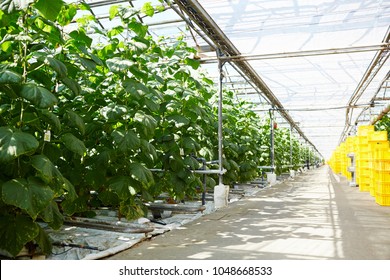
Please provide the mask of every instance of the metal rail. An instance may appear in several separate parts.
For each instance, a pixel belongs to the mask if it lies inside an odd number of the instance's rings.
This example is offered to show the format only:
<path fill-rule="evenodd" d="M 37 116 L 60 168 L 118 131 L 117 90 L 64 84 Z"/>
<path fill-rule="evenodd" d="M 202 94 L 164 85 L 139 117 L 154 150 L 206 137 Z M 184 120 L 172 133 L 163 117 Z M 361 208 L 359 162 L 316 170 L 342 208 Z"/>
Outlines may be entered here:
<path fill-rule="evenodd" d="M 361 97 L 374 78 L 390 56 L 390 49 L 389 45 L 390 39 L 390 27 L 389 27 L 383 39 L 382 43 L 387 44 L 387 47 L 378 51 L 366 71 L 350 99 L 348 103 L 348 107 L 346 111 L 346 120 L 344 129 L 340 137 L 339 144 L 345 140 L 353 124 L 351 124 L 351 120 L 353 112 L 353 108 Z"/>

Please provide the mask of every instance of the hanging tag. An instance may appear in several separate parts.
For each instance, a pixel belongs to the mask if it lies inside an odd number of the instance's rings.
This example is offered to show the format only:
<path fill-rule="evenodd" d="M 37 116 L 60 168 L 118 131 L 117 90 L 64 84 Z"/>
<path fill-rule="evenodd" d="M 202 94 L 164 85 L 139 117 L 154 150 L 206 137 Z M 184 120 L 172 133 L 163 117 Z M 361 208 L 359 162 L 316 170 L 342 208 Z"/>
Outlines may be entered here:
<path fill-rule="evenodd" d="M 50 142 L 51 138 L 51 131 L 49 130 L 45 130 L 44 139 L 45 142 Z"/>

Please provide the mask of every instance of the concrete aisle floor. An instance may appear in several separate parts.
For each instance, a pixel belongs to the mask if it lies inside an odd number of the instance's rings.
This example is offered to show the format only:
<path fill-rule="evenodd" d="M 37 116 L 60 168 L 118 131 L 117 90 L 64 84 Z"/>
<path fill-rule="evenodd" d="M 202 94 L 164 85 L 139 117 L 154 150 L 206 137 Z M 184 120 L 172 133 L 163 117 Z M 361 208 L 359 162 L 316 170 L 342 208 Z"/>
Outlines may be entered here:
<path fill-rule="evenodd" d="M 200 218 L 185 226 L 144 242 L 128 250 L 107 258 L 124 260 L 129 259 L 163 260 L 172 259 L 192 260 L 254 259 L 363 259 L 390 259 L 390 207 L 378 206 L 371 194 L 359 192 L 359 188 L 349 187 L 345 179 L 335 176 L 326 165 L 318 169 L 311 170 L 283 183 L 262 190 L 253 197 L 247 197 L 230 205 L 226 208 Z"/>

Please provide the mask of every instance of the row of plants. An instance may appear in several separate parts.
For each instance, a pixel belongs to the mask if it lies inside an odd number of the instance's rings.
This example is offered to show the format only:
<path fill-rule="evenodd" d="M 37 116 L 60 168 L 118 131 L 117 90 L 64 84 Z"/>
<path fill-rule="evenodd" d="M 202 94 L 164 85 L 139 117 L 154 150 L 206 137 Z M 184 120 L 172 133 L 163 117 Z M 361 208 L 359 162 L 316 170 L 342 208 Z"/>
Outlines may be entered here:
<path fill-rule="evenodd" d="M 84 3 L 67 4 L 60 0 L 45 1 L 41 0 L 7 0 L 0 3 L 0 239 L 0 254 L 15 257 L 26 244 L 36 248 L 49 255 L 51 251 L 51 241 L 41 226 L 43 222 L 54 229 L 60 229 L 65 218 L 75 215 L 93 216 L 95 207 L 107 206 L 117 209 L 120 217 L 131 219 L 145 215 L 147 211 L 145 204 L 165 192 L 178 201 L 187 197 L 196 197 L 202 184 L 201 178 L 191 171 L 201 168 L 200 158 L 210 161 L 218 158 L 217 127 L 217 96 L 214 83 L 198 70 L 200 63 L 194 57 L 196 51 L 179 38 L 175 44 L 166 45 L 164 38 L 154 39 L 148 34 L 148 27 L 138 20 L 138 15 L 151 16 L 164 9 L 146 3 L 140 11 L 125 7 L 113 6 L 109 12 L 109 20 L 120 19 L 121 24 L 102 31 L 93 15 L 77 16 L 80 10 L 90 11 L 90 7 Z M 259 118 L 245 102 L 237 103 L 231 91 L 224 93 L 224 157 L 223 164 L 227 172 L 224 177 L 224 184 L 249 181 L 259 176 L 258 165 L 269 165 L 269 120 Z M 276 132 L 276 165 L 290 164 L 290 132 L 279 128 Z M 294 163 L 297 167 L 304 162 L 304 148 L 294 137 L 293 142 Z M 216 183 L 216 178 L 208 175 L 207 186 L 211 189 Z M 165 172 L 152 172 L 155 168 Z"/>

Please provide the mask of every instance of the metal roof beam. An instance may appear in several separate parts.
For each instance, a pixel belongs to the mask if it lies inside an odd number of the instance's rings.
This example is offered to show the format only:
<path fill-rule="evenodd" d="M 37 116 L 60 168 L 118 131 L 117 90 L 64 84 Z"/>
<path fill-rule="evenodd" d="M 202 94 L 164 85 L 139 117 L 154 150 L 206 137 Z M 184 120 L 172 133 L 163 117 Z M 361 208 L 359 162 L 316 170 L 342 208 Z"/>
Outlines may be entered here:
<path fill-rule="evenodd" d="M 173 0 L 199 27 L 214 43 L 226 56 L 238 56 L 242 54 L 239 51 L 210 16 L 199 3 L 198 1 L 194 0 Z M 244 60 L 230 62 L 235 64 L 261 91 L 263 94 L 275 108 L 293 127 L 319 154 L 321 154 L 314 145 L 307 138 L 292 118 L 283 107 L 281 103 L 249 63 L 245 60 Z"/>

